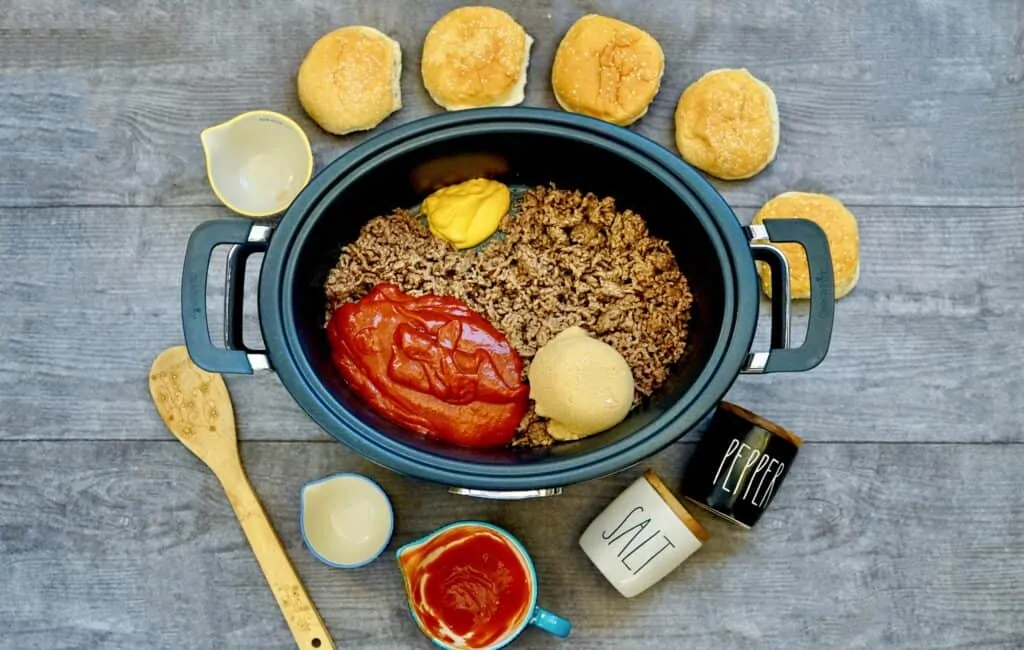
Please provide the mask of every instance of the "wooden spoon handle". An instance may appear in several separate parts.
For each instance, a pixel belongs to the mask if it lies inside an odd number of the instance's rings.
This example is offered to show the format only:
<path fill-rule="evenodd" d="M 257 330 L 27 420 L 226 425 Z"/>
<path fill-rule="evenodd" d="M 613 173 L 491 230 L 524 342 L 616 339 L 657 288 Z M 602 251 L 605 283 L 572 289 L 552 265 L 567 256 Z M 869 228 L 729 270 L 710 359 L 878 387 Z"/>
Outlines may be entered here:
<path fill-rule="evenodd" d="M 335 646 L 326 627 L 293 567 L 262 506 L 243 470 L 239 469 L 219 477 L 252 549 L 300 650 L 334 650 Z"/>

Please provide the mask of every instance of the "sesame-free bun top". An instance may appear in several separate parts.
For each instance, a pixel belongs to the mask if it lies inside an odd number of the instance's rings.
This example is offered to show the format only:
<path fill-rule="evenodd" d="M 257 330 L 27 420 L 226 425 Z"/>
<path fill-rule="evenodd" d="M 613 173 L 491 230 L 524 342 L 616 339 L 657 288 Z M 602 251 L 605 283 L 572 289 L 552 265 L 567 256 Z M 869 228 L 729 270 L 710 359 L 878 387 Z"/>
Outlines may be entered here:
<path fill-rule="evenodd" d="M 858 281 L 860 272 L 858 224 L 854 216 L 839 200 L 824 194 L 797 192 L 788 192 L 779 195 L 765 203 L 752 220 L 754 224 L 762 224 L 766 219 L 783 218 L 799 218 L 811 220 L 820 226 L 826 234 L 832 259 L 836 300 L 850 293 Z M 798 243 L 772 243 L 784 253 L 790 267 L 791 296 L 795 299 L 806 299 L 810 297 L 810 280 L 806 254 Z M 771 298 L 770 276 L 766 264 L 759 262 L 758 267 L 764 292 Z"/>
<path fill-rule="evenodd" d="M 335 134 L 341 134 L 373 128 L 402 106 L 400 85 L 401 65 L 401 51 L 398 43 L 374 28 L 363 26 L 347 26 L 324 35 L 311 48 L 300 66 L 297 78 L 298 97 L 305 111 L 325 131 Z"/>
<path fill-rule="evenodd" d="M 650 34 L 628 23 L 601 15 L 590 14 L 582 17 L 570 27 L 557 48 L 552 70 L 552 85 L 556 100 L 565 110 L 590 116 L 623 126 L 631 124 L 644 115 L 659 89 L 664 70 L 664 54 L 659 44 Z"/>
<path fill-rule="evenodd" d="M 446 14 L 433 25 L 426 36 L 423 47 L 421 69 L 424 84 L 432 99 L 447 110 L 456 110 L 493 106 L 512 106 L 523 102 L 530 51 L 533 40 L 509 14 L 495 8 L 483 6 L 470 6 L 456 9 Z"/>
<path fill-rule="evenodd" d="M 675 114 L 676 145 L 685 161 L 711 175 L 726 180 L 734 180 L 752 177 L 764 169 L 775 157 L 779 141 L 779 118 L 775 94 L 768 85 L 757 79 L 745 69 L 720 69 L 709 72 L 688 87 L 680 97 Z"/>

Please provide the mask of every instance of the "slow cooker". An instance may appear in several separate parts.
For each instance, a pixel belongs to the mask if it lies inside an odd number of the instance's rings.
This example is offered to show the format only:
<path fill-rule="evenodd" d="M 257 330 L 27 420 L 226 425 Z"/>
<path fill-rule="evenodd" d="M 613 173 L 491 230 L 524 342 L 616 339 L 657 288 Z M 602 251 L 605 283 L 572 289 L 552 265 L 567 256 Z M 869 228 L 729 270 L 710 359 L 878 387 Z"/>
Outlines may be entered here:
<path fill-rule="evenodd" d="M 829 348 L 834 314 L 834 292 L 831 259 L 826 236 L 814 222 L 797 219 L 770 220 L 762 226 L 743 227 L 730 207 L 702 176 L 673 153 L 630 130 L 583 116 L 538 108 L 504 108 L 463 111 L 426 117 L 373 136 L 329 164 L 313 179 L 277 223 L 236 218 L 212 220 L 197 227 L 190 237 L 184 262 L 181 301 L 185 341 L 194 363 L 211 372 L 244 374 L 271 369 L 303 410 L 330 435 L 375 463 L 410 476 L 451 486 L 464 493 L 500 497 L 533 496 L 620 471 L 645 459 L 688 432 L 699 429 L 740 373 L 805 372 L 821 363 Z M 400 207 L 413 207 L 439 185 L 482 176 L 519 186 L 549 184 L 615 198 L 618 209 L 630 208 L 644 217 L 652 234 L 668 241 L 690 285 L 694 301 L 686 351 L 663 386 L 615 428 L 583 440 L 540 448 L 467 449 L 419 436 L 379 417 L 350 390 L 332 364 L 324 328 L 324 281 L 344 245 L 354 240 L 366 221 Z M 771 242 L 797 242 L 805 249 L 811 272 L 811 300 L 805 341 L 798 347 L 789 346 L 789 276 L 786 259 Z M 256 251 L 264 253 L 258 288 L 258 312 L 265 350 L 246 349 L 240 337 L 245 260 Z M 214 345 L 208 329 L 207 282 L 212 250 L 230 244 L 225 291 L 225 345 Z M 773 281 L 770 346 L 765 351 L 751 351 L 758 318 L 760 289 L 754 261 L 768 263 Z"/>

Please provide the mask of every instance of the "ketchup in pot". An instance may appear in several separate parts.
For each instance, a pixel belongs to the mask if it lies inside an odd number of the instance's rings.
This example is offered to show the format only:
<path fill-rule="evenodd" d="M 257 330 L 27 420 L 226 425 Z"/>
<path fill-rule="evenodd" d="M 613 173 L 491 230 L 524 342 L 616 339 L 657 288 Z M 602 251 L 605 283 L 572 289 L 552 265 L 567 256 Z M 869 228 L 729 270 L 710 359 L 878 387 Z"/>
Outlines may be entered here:
<path fill-rule="evenodd" d="M 523 361 L 502 333 L 462 301 L 452 297 L 429 294 L 415 297 L 405 293 L 393 284 L 378 284 L 361 300 L 345 304 L 334 312 L 326 328 L 334 363 L 349 385 L 381 415 L 421 434 L 472 447 L 495 447 L 509 444 L 527 409 L 529 390 L 522 379 Z"/>

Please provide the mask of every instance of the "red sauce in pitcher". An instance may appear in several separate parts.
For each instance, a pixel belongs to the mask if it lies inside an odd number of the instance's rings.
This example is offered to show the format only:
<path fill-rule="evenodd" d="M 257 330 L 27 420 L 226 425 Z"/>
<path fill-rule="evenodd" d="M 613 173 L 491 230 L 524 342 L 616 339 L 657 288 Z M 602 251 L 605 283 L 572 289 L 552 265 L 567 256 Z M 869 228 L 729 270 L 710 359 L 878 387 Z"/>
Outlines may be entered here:
<path fill-rule="evenodd" d="M 407 594 L 424 633 L 445 643 L 468 648 L 485 648 L 504 640 L 510 632 L 516 631 L 524 624 L 532 601 L 533 585 L 523 558 L 510 541 L 491 529 L 482 526 L 466 525 L 444 531 L 418 547 L 402 553 L 399 561 L 405 580 Z"/>

